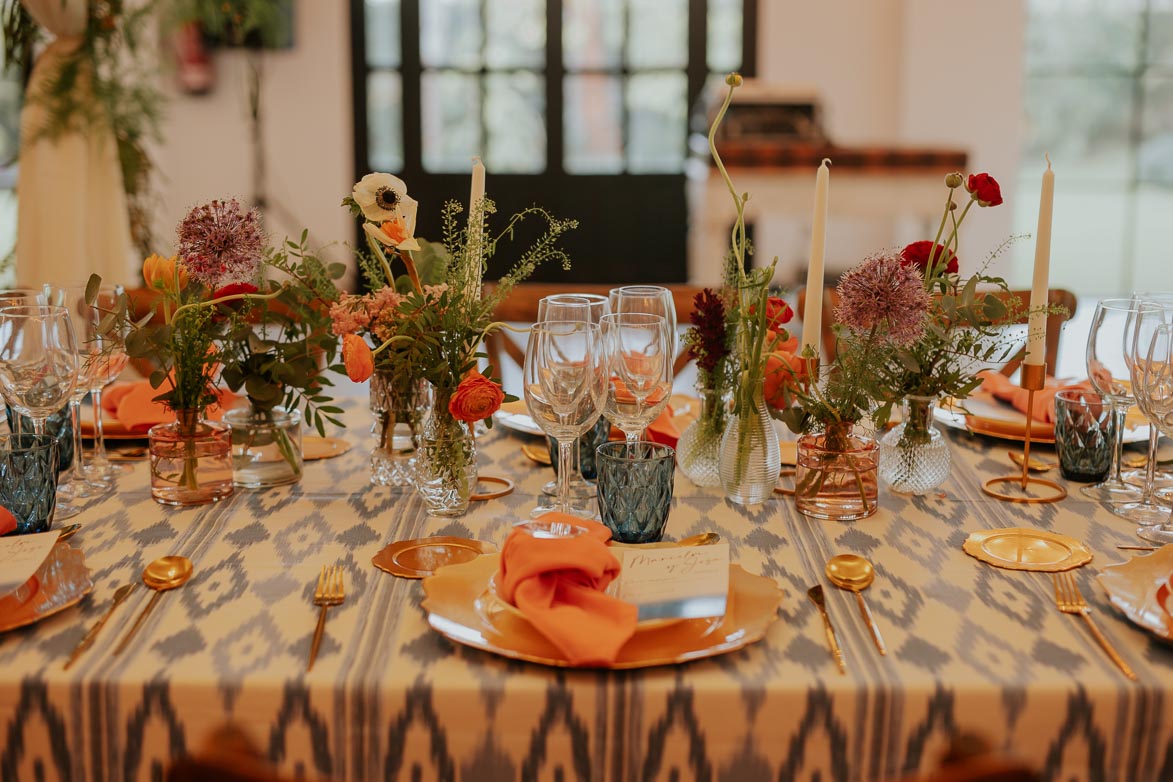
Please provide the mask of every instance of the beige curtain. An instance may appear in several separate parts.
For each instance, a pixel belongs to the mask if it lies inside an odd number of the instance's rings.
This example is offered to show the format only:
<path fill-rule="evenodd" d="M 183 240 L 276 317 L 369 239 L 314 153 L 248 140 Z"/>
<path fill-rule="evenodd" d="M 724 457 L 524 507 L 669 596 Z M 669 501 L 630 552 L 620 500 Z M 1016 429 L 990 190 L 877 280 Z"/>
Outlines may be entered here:
<path fill-rule="evenodd" d="M 83 283 L 93 271 L 111 283 L 131 283 L 135 276 L 126 200 L 112 128 L 93 124 L 81 132 L 70 132 L 34 140 L 46 123 L 46 112 L 34 97 L 47 86 L 67 56 L 79 47 L 86 23 L 87 0 L 20 0 L 32 17 L 55 38 L 36 59 L 30 80 L 28 95 L 21 117 L 21 141 L 18 189 L 17 279 L 20 285 Z M 86 79 L 79 80 L 77 101 L 86 101 L 88 89 Z"/>

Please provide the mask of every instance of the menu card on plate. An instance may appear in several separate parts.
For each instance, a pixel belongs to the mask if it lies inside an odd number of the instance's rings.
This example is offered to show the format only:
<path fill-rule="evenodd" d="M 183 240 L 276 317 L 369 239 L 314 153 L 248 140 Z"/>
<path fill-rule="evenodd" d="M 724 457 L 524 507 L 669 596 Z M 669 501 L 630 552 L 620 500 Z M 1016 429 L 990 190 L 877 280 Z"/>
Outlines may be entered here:
<path fill-rule="evenodd" d="M 0 597 L 7 595 L 26 583 L 34 574 L 47 557 L 59 537 L 59 532 L 51 531 L 42 533 L 0 537 Z"/>
<path fill-rule="evenodd" d="M 694 618 L 720 616 L 725 614 L 729 585 L 729 547 L 726 542 L 713 545 L 646 549 L 612 549 L 621 562 L 620 575 L 606 591 L 623 601 L 638 605 L 640 621 L 665 618 Z"/>

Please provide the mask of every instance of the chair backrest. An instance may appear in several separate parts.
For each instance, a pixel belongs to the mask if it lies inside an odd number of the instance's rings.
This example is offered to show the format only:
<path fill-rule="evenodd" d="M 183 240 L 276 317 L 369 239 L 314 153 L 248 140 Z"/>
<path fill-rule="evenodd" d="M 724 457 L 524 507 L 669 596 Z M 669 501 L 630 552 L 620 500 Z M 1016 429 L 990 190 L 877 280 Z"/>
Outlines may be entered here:
<path fill-rule="evenodd" d="M 582 293 L 605 296 L 619 284 L 583 283 L 555 283 L 527 282 L 515 286 L 494 312 L 494 319 L 499 321 L 530 324 L 536 321 L 539 301 L 547 296 L 559 294 Z M 486 338 L 486 351 L 493 366 L 499 368 L 503 359 L 507 356 L 520 367 L 524 364 L 524 349 L 499 331 Z M 687 324 L 694 309 L 695 297 L 704 287 L 680 283 L 669 283 L 662 286 L 671 290 L 676 310 L 678 328 Z M 687 354 L 683 349 L 674 361 L 674 374 L 678 373 L 688 362 Z M 491 291 L 493 287 L 492 283 L 486 285 L 486 290 Z"/>
<path fill-rule="evenodd" d="M 1073 293 L 1064 289 L 1050 289 L 1048 293 L 1048 304 L 1052 307 L 1063 307 L 1067 312 L 1059 312 L 1048 315 L 1045 345 L 1045 360 L 1049 371 L 1054 372 L 1057 365 L 1063 323 L 1073 317 L 1076 311 L 1077 301 Z M 822 301 L 821 340 L 824 358 L 832 361 L 836 355 L 835 336 L 833 329 L 835 309 L 838 305 L 838 293 L 836 288 L 826 287 Z M 1023 314 L 1016 322 L 1027 323 L 1027 311 L 1031 294 L 1031 290 L 1014 290 L 998 294 L 1005 302 L 1016 301 Z M 1021 364 L 1025 348 L 998 370 L 1004 375 L 1011 376 Z M 797 311 L 800 321 L 805 314 L 805 287 L 798 290 Z"/>

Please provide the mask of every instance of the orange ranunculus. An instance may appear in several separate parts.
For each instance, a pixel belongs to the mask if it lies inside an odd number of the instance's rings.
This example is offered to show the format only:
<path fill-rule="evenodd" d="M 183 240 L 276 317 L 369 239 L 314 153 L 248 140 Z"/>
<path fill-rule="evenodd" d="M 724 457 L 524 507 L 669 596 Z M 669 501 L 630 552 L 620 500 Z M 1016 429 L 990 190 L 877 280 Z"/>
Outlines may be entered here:
<path fill-rule="evenodd" d="M 175 293 L 187 286 L 188 279 L 187 272 L 183 265 L 179 263 L 176 256 L 165 258 L 156 254 L 151 254 L 143 263 L 142 271 L 145 282 L 148 288 L 166 293 Z"/>
<path fill-rule="evenodd" d="M 767 357 L 764 380 L 764 396 L 767 404 L 776 409 L 783 409 L 790 404 L 790 392 L 805 376 L 806 364 L 798 349 L 798 337 L 792 337 L 787 340 L 776 344 Z"/>
<path fill-rule="evenodd" d="M 454 418 L 469 423 L 486 419 L 499 409 L 504 399 L 504 393 L 499 385 L 483 375 L 479 371 L 473 370 L 461 381 L 449 401 L 448 409 Z"/>
<path fill-rule="evenodd" d="M 374 358 L 372 350 L 363 338 L 355 334 L 346 334 L 343 338 L 343 346 L 342 350 L 344 363 L 348 376 L 353 382 L 366 382 L 374 372 Z"/>

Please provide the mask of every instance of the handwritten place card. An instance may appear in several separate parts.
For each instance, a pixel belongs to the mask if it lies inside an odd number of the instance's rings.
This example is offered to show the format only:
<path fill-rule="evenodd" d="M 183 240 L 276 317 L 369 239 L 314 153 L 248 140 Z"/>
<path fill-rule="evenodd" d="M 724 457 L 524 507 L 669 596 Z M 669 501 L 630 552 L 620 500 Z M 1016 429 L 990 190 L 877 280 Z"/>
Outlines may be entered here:
<path fill-rule="evenodd" d="M 0 597 L 7 595 L 28 581 L 44 561 L 59 537 L 59 531 L 52 531 L 41 533 L 0 537 Z"/>
<path fill-rule="evenodd" d="M 729 547 L 726 542 L 713 545 L 646 549 L 612 549 L 621 562 L 620 577 L 606 590 L 609 594 L 639 607 L 639 620 L 666 618 L 695 618 L 725 615 L 729 584 Z"/>

